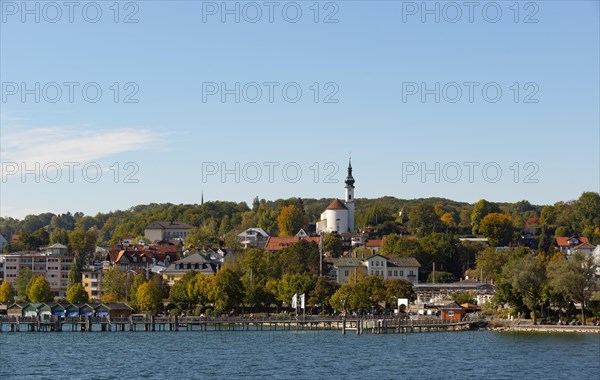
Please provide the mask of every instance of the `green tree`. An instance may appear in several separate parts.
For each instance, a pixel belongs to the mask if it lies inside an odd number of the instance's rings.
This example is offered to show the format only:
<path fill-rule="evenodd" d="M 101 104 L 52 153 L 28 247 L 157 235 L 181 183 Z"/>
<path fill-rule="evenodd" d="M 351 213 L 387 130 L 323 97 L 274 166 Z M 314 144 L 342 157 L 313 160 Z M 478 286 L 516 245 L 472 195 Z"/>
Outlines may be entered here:
<path fill-rule="evenodd" d="M 93 254 L 95 250 L 97 238 L 93 233 L 87 232 L 80 228 L 77 228 L 69 233 L 68 236 L 69 244 L 71 251 L 76 252 L 77 256 L 77 264 L 80 270 L 83 266 Z"/>
<path fill-rule="evenodd" d="M 452 300 L 459 304 L 460 305 L 467 303 L 472 304 L 477 304 L 475 292 L 471 291 L 464 291 L 466 292 L 461 292 L 453 293 L 451 296 Z"/>
<path fill-rule="evenodd" d="M 536 324 L 536 311 L 541 302 L 547 280 L 546 262 L 542 258 L 535 255 L 527 255 L 517 258 L 513 258 L 503 269 L 501 282 L 508 283 L 514 290 L 520 294 L 524 303 L 532 312 L 533 323 Z"/>
<path fill-rule="evenodd" d="M 152 314 L 158 313 L 162 308 L 162 292 L 160 288 L 155 285 L 152 281 L 146 281 L 138 287 L 136 297 L 137 307 L 140 311 L 145 312 Z"/>
<path fill-rule="evenodd" d="M 27 293 L 28 297 L 31 302 L 49 302 L 53 300 L 53 295 L 50 289 L 49 284 L 45 277 L 40 275 L 41 276 L 36 276 L 31 279 L 31 285 L 30 285 Z"/>
<path fill-rule="evenodd" d="M 328 252 L 334 257 L 339 257 L 342 253 L 342 244 L 341 239 L 339 235 L 335 233 L 328 233 L 324 235 L 323 242 L 323 246 L 324 252 Z"/>
<path fill-rule="evenodd" d="M 14 302 L 15 291 L 14 288 L 10 282 L 6 281 L 4 281 L 0 286 L 0 302 L 4 302 L 5 303 L 10 302 Z"/>
<path fill-rule="evenodd" d="M 109 303 L 127 302 L 127 276 L 120 268 L 113 268 L 106 271 L 104 271 L 102 279 L 102 302 Z"/>
<path fill-rule="evenodd" d="M 397 304 L 397 299 L 401 298 L 405 298 L 413 302 L 416 298 L 416 294 L 413 285 L 410 281 L 402 279 L 387 279 L 383 281 L 383 285 L 385 290 L 385 303 L 388 308 Z"/>
<path fill-rule="evenodd" d="M 242 300 L 243 294 L 243 286 L 239 274 L 228 268 L 224 267 L 216 274 L 213 287 L 212 288 L 211 300 L 213 301 L 216 311 L 223 312 L 238 306 Z"/>
<path fill-rule="evenodd" d="M 576 302 L 581 303 L 582 313 L 582 320 L 584 325 L 586 324 L 585 317 L 587 307 L 593 294 L 597 288 L 597 284 L 595 278 L 597 267 L 593 256 L 576 253 L 569 260 L 563 256 L 556 260 L 551 262 L 548 267 L 549 279 L 549 285 L 557 293 L 562 294 Z"/>
<path fill-rule="evenodd" d="M 498 206 L 494 203 L 489 202 L 484 199 L 480 199 L 474 206 L 471 215 L 471 219 L 472 233 L 476 234 L 480 232 L 479 229 L 481 220 L 487 215 L 493 213 L 500 213 L 501 211 Z"/>
<path fill-rule="evenodd" d="M 89 302 L 88 294 L 85 290 L 81 283 L 76 283 L 71 286 L 67 289 L 66 297 L 67 301 L 74 304 L 77 303 L 85 303 Z"/>
<path fill-rule="evenodd" d="M 283 302 L 290 304 L 294 294 L 300 295 L 301 294 L 305 294 L 309 297 L 310 292 L 314 287 L 316 279 L 315 276 L 308 273 L 285 273 L 278 282 L 277 291 L 277 299 Z"/>
<path fill-rule="evenodd" d="M 418 236 L 423 236 L 439 230 L 441 226 L 441 222 L 435 211 L 434 206 L 426 203 L 420 203 L 415 207 L 411 208 L 408 215 L 409 221 L 409 227 L 412 233 L 416 234 Z"/>
<path fill-rule="evenodd" d="M 304 227 L 304 215 L 299 208 L 292 204 L 282 208 L 277 219 L 277 225 L 280 232 L 280 236 L 292 236 L 296 234 L 300 229 Z"/>
<path fill-rule="evenodd" d="M 588 227 L 600 227 L 600 194 L 596 192 L 584 192 L 580 197 L 575 205 L 574 212 L 578 225 L 578 230 L 582 230 Z"/>
<path fill-rule="evenodd" d="M 481 281 L 488 280 L 495 281 L 501 273 L 503 268 L 510 259 L 510 253 L 506 251 L 498 251 L 493 247 L 489 247 L 477 253 L 476 258 L 476 269 L 477 275 L 481 277 Z"/>
<path fill-rule="evenodd" d="M 511 218 L 509 215 L 498 213 L 489 213 L 481 221 L 479 225 L 479 230 L 484 236 L 488 238 L 489 244 L 492 246 L 506 246 L 511 242 L 513 234 L 513 226 Z"/>
<path fill-rule="evenodd" d="M 191 280 L 188 284 L 188 295 L 191 301 L 196 304 L 207 305 L 210 301 L 211 293 L 213 289 L 214 281 L 215 277 L 197 273 Z"/>
<path fill-rule="evenodd" d="M 28 288 L 30 283 L 33 278 L 33 274 L 30 268 L 25 267 L 21 267 L 18 272 L 16 279 L 16 288 L 18 300 L 20 302 L 25 302 L 30 301 L 28 294 Z"/>
<path fill-rule="evenodd" d="M 169 299 L 178 306 L 178 308 L 182 310 L 186 310 L 190 308 L 193 302 L 188 290 L 190 283 L 198 273 L 198 272 L 192 270 L 185 273 L 181 279 L 171 286 L 170 290 Z"/>
<path fill-rule="evenodd" d="M 323 311 L 327 310 L 330 306 L 329 301 L 332 296 L 337 290 L 340 286 L 334 281 L 328 279 L 325 277 L 321 276 L 316 279 L 314 288 L 310 292 L 308 298 L 308 304 L 318 306 L 320 306 Z"/>
<path fill-rule="evenodd" d="M 75 259 L 71 264 L 68 276 L 67 288 L 69 288 L 74 285 L 78 283 L 81 283 L 82 278 L 81 273 L 79 267 L 76 263 L 77 259 Z"/>
<path fill-rule="evenodd" d="M 65 229 L 61 228 L 56 228 L 51 231 L 50 235 L 50 239 L 49 243 L 52 244 L 59 243 L 64 245 L 68 245 L 69 241 L 68 240 L 68 233 Z"/>

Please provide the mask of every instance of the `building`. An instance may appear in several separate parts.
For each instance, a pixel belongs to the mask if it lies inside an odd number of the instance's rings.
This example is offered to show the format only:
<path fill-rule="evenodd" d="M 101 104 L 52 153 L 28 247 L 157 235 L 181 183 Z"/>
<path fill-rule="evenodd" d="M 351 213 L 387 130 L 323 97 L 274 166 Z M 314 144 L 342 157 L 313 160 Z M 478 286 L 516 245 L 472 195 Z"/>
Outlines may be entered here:
<path fill-rule="evenodd" d="M 171 243 L 165 242 L 165 244 L 157 244 L 148 246 L 137 244 L 127 246 L 119 245 L 113 246 L 106 256 L 104 263 L 104 268 L 107 269 L 117 267 L 124 271 L 132 271 L 148 273 L 153 266 L 161 266 L 168 267 L 173 262 L 177 260 L 178 252 L 179 248 Z"/>
<path fill-rule="evenodd" d="M 354 201 L 354 185 L 355 181 L 352 175 L 352 169 L 351 162 L 349 162 L 348 170 L 348 174 L 345 181 L 345 202 L 343 202 L 338 199 L 333 200 L 321 215 L 320 219 L 317 223 L 317 233 L 326 232 L 324 233 L 336 232 L 340 234 L 346 232 L 354 232 L 355 227 L 354 220 L 354 212 L 355 208 Z"/>
<path fill-rule="evenodd" d="M 88 269 L 84 269 L 81 274 L 82 276 L 82 285 L 84 289 L 88 294 L 89 300 L 95 300 L 100 301 L 102 297 L 102 270 L 93 268 Z"/>
<path fill-rule="evenodd" d="M 249 228 L 242 232 L 237 235 L 237 239 L 242 245 L 245 248 L 251 247 L 264 248 L 269 237 L 268 233 L 267 233 L 261 228 Z"/>
<path fill-rule="evenodd" d="M 349 258 L 347 257 L 327 259 L 328 263 L 333 264 L 333 273 L 331 277 L 335 278 L 339 284 L 346 284 L 351 277 L 361 275 L 374 275 L 383 277 L 383 279 L 402 279 L 407 280 L 413 283 L 417 283 L 418 279 L 418 271 L 420 267 L 419 262 L 414 258 L 410 257 L 388 258 L 378 254 L 365 258 Z"/>
<path fill-rule="evenodd" d="M 583 243 L 578 245 L 569 250 L 569 254 L 579 253 L 587 255 L 591 255 L 594 251 L 596 247 L 596 246 L 593 245 L 586 242 Z"/>
<path fill-rule="evenodd" d="M 219 263 L 209 259 L 198 253 L 196 253 L 179 260 L 178 260 L 170 264 L 167 269 L 162 272 L 163 279 L 171 286 L 178 281 L 188 272 L 192 270 L 205 275 L 215 275 L 219 267 Z"/>
<path fill-rule="evenodd" d="M 556 237 L 556 246 L 559 251 L 568 255 L 572 254 L 572 249 L 584 243 L 589 243 L 589 239 L 586 237 L 580 237 L 576 234 L 569 237 L 562 236 L 564 237 Z"/>
<path fill-rule="evenodd" d="M 24 251 L 4 255 L 4 279 L 9 282 L 14 286 L 19 270 L 24 267 L 31 269 L 34 275 L 41 275 L 45 276 L 55 297 L 63 298 L 66 296 L 68 275 L 73 259 L 72 255 L 67 254 L 67 247 L 61 244 L 57 243 L 40 251 Z"/>
<path fill-rule="evenodd" d="M 155 221 L 150 224 L 145 228 L 144 235 L 150 242 L 154 242 L 163 240 L 176 239 L 185 240 L 186 236 L 187 238 L 188 231 L 193 227 L 184 223 L 176 221 L 171 221 L 167 222 L 163 221 Z"/>
<path fill-rule="evenodd" d="M 440 310 L 441 310 L 441 317 L 442 321 L 451 322 L 460 322 L 464 317 L 467 310 L 455 302 L 453 302 L 443 306 Z"/>

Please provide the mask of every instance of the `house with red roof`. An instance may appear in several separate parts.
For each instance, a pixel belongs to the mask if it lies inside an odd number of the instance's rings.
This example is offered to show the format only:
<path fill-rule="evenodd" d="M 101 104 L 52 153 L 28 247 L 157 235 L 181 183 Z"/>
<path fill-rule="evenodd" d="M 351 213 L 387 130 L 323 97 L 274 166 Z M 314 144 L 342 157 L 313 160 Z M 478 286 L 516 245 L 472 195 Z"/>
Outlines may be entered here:
<path fill-rule="evenodd" d="M 559 251 L 568 255 L 571 255 L 576 247 L 581 245 L 585 243 L 589 244 L 589 239 L 586 237 L 580 237 L 576 234 L 569 237 L 564 236 L 560 237 L 556 237 L 555 242 L 556 246 Z M 593 247 L 592 250 L 593 252 Z"/>

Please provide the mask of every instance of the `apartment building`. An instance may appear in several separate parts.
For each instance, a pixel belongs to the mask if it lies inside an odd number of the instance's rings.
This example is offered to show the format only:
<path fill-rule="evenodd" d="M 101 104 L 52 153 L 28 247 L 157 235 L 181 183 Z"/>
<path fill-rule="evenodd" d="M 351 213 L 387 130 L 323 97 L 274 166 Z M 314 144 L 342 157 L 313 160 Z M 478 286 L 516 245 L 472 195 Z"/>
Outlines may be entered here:
<path fill-rule="evenodd" d="M 58 297 L 65 298 L 67 289 L 68 275 L 73 258 L 73 256 L 67 254 L 67 247 L 58 243 L 38 251 L 22 251 L 3 255 L 4 263 L 4 271 L 3 276 L 5 280 L 15 285 L 16 280 L 19 270 L 24 267 L 30 268 L 34 275 L 41 275 L 45 276 L 49 283 L 51 291 Z"/>

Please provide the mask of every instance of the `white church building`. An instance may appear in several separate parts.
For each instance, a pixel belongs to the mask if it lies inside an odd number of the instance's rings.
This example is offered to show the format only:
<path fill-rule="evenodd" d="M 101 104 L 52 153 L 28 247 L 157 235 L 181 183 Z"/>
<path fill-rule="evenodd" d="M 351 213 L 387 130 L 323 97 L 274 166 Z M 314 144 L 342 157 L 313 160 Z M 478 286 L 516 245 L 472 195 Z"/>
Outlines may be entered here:
<path fill-rule="evenodd" d="M 351 162 L 349 162 L 348 170 L 348 174 L 345 181 L 345 202 L 343 202 L 338 199 L 333 200 L 321 215 L 316 227 L 318 233 L 324 232 L 327 233 L 335 232 L 340 233 L 349 232 L 353 232 L 355 227 L 354 220 L 354 209 L 354 185 L 355 181 L 352 175 L 352 169 Z"/>

